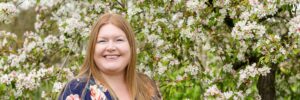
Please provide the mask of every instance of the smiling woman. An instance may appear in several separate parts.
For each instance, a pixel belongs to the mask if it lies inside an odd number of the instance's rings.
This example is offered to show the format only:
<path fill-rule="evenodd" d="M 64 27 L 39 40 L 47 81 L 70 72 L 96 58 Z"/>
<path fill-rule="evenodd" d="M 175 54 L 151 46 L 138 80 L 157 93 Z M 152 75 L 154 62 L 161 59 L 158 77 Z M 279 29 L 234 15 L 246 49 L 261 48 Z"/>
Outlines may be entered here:
<path fill-rule="evenodd" d="M 154 99 L 152 100 L 162 99 L 155 84 L 155 82 L 145 75 L 136 72 L 136 49 L 134 35 L 132 30 L 128 22 L 121 16 L 117 14 L 109 14 L 109 13 L 101 16 L 94 26 L 90 35 L 90 40 L 86 57 L 83 65 L 76 79 L 71 80 L 65 87 L 61 93 L 59 97 L 60 100 L 70 99 L 99 100 L 118 100 L 131 100 L 135 99 L 140 100 L 147 100 Z"/>

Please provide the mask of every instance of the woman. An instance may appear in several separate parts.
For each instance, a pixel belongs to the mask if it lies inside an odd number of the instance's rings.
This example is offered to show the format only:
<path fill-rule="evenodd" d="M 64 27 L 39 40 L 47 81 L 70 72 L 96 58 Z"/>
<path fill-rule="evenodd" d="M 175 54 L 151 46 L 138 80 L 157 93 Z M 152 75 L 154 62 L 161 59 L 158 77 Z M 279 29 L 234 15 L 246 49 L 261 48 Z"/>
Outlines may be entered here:
<path fill-rule="evenodd" d="M 82 67 L 77 78 L 70 81 L 65 87 L 59 97 L 60 100 L 71 99 L 69 100 L 75 99 L 90 100 L 88 99 L 99 100 L 134 100 L 132 99 L 141 100 L 154 100 L 161 99 L 157 88 L 154 82 L 149 78 L 145 75 L 136 72 L 136 48 L 135 43 L 134 34 L 129 24 L 122 16 L 115 14 L 103 14 L 100 18 L 96 23 L 93 28 L 90 37 L 89 44 L 86 56 Z"/>

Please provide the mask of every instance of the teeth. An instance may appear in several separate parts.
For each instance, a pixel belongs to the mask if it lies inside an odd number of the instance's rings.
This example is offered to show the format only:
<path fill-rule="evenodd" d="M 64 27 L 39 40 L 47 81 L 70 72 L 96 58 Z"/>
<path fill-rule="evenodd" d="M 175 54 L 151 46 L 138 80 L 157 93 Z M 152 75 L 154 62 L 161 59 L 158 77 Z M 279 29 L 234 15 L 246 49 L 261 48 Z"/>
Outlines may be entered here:
<path fill-rule="evenodd" d="M 120 56 L 107 56 L 104 58 L 111 59 L 116 59 Z"/>

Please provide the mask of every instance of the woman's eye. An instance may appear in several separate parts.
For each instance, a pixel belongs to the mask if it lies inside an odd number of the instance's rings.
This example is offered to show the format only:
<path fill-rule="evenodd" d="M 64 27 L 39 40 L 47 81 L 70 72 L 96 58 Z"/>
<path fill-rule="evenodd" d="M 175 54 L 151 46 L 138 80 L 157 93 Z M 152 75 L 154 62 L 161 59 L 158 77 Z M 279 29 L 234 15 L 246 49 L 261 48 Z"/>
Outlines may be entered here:
<path fill-rule="evenodd" d="M 99 40 L 98 43 L 102 43 L 106 41 L 104 40 Z"/>
<path fill-rule="evenodd" d="M 117 39 L 117 41 L 125 41 L 122 39 Z"/>

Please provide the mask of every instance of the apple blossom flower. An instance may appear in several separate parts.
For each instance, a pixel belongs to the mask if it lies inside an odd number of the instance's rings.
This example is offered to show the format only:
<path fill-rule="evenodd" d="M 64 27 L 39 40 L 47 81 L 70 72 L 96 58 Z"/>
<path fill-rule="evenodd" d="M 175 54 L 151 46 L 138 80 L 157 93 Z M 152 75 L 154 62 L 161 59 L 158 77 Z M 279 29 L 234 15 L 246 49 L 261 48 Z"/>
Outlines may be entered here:
<path fill-rule="evenodd" d="M 53 87 L 52 91 L 55 92 L 60 92 L 60 91 L 63 87 L 63 83 L 59 82 L 55 82 L 53 86 Z"/>
<path fill-rule="evenodd" d="M 9 3 L 0 3 L 0 23 L 5 22 L 3 23 L 7 24 L 11 23 L 14 17 L 17 16 L 18 12 L 19 14 L 19 11 L 13 3 L 7 2 Z"/>
<path fill-rule="evenodd" d="M 212 85 L 214 86 L 209 87 L 204 94 L 204 96 L 221 96 L 222 94 L 222 92 L 220 91 L 216 85 Z"/>

